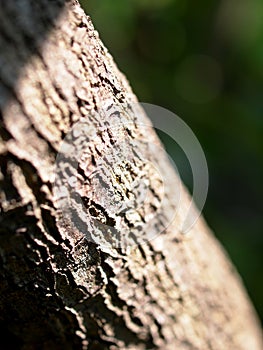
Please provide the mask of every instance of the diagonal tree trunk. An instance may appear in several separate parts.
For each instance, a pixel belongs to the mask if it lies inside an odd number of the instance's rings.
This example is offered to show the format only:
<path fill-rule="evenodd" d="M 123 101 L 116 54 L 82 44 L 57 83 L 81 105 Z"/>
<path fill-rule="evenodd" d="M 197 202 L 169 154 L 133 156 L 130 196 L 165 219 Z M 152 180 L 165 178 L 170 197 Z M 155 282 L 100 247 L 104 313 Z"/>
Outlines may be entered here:
<path fill-rule="evenodd" d="M 77 1 L 17 0 L 1 3 L 0 20 L 0 100 L 1 111 L 0 178 L 1 213 L 0 226 L 1 277 L 0 290 L 1 349 L 167 349 L 262 350 L 262 340 L 260 327 L 238 275 L 202 219 L 201 218 L 186 236 L 179 231 L 181 216 L 177 215 L 171 225 L 155 238 L 141 245 L 102 245 L 88 238 L 88 222 L 94 218 L 95 231 L 104 239 L 107 233 L 104 223 L 114 228 L 109 233 L 121 234 L 127 229 L 131 234 L 131 242 L 136 243 L 145 233 L 153 211 L 159 208 L 156 224 L 153 229 L 159 232 L 168 213 L 174 210 L 173 188 L 177 178 L 162 151 L 154 153 L 149 145 L 159 143 L 153 131 L 147 133 L 138 127 L 139 122 L 147 122 L 146 117 L 136 115 L 132 106 L 136 99 L 125 77 L 120 73 L 92 25 L 90 18 L 85 15 Z M 90 169 L 96 170 L 102 159 L 108 160 L 109 153 L 121 137 L 132 152 L 122 154 L 121 163 L 117 171 L 112 164 L 102 163 L 102 173 L 112 166 L 113 180 L 106 185 L 113 197 L 120 195 L 120 201 L 129 195 L 126 187 L 134 171 L 147 181 L 151 194 L 148 205 L 137 212 L 137 216 L 116 214 L 116 201 L 105 200 L 105 187 L 102 183 L 107 177 L 100 179 L 101 183 L 90 182 L 81 194 L 86 204 L 86 217 L 73 198 L 73 217 L 63 222 L 61 208 L 53 193 L 55 159 L 63 138 L 77 122 L 83 120 L 88 130 L 103 130 L 91 144 L 90 152 L 77 170 L 83 182 L 88 181 Z M 144 160 L 155 161 L 169 174 L 171 191 L 160 206 L 160 182 L 144 165 Z M 98 113 L 106 100 L 127 113 L 112 113 L 110 118 Z M 82 227 L 74 227 L 70 221 L 80 219 Z M 189 200 L 184 190 L 182 202 L 186 207 Z M 133 168 L 127 168 L 127 164 L 133 164 Z"/>

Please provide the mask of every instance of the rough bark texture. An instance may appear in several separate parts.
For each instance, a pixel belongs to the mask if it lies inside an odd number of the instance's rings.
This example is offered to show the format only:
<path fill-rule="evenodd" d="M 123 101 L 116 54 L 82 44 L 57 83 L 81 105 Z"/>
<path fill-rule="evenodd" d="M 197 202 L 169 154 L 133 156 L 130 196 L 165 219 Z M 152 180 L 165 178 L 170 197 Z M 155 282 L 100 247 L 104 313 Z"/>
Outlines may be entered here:
<path fill-rule="evenodd" d="M 136 99 L 123 75 L 119 72 L 89 20 L 76 1 L 19 0 L 1 3 L 0 20 L 0 48 L 1 162 L 1 225 L 0 229 L 1 275 L 0 291 L 1 349 L 167 349 L 262 350 L 262 339 L 256 317 L 238 276 L 222 249 L 201 219 L 186 236 L 178 230 L 184 209 L 180 209 L 173 223 L 153 240 L 140 245 L 103 248 L 87 239 L 87 233 L 62 221 L 52 190 L 55 157 L 63 138 L 74 123 L 82 119 L 93 129 L 104 130 L 91 145 L 90 152 L 80 165 L 79 174 L 83 180 L 88 179 L 91 169 L 95 170 L 103 154 L 115 149 L 114 145 L 120 137 L 134 150 L 133 155 L 122 159 L 118 171 L 113 166 L 113 179 L 103 178 L 108 183 L 100 186 L 91 181 L 80 193 L 87 204 L 87 221 L 96 218 L 97 232 L 105 233 L 99 224 L 105 222 L 114 227 L 119 219 L 120 229 L 116 229 L 120 235 L 124 229 L 132 231 L 131 240 L 139 241 L 154 214 L 158 219 L 153 229 L 159 233 L 169 212 L 175 211 L 172 194 L 165 193 L 164 202 L 160 205 L 159 185 L 161 180 L 152 175 L 145 162 L 155 161 L 169 174 L 172 188 L 177 179 L 163 153 L 153 154 L 148 144 L 159 142 L 153 132 L 146 133 L 136 125 L 147 120 L 142 114 L 138 117 L 131 106 Z M 133 175 L 139 174 L 148 183 L 150 195 L 148 204 L 131 215 L 118 213 L 113 205 L 131 195 L 125 189 Z M 97 117 L 95 113 L 107 99 L 130 113 L 113 113 L 111 118 Z M 115 203 L 105 200 L 104 186 L 112 191 Z M 111 130 L 111 124 L 117 121 L 120 128 Z M 184 191 L 183 203 L 186 207 L 189 199 Z M 76 206 L 75 216 L 79 215 L 77 203 L 72 203 Z M 140 156 L 136 152 L 136 147 L 140 148 Z"/>

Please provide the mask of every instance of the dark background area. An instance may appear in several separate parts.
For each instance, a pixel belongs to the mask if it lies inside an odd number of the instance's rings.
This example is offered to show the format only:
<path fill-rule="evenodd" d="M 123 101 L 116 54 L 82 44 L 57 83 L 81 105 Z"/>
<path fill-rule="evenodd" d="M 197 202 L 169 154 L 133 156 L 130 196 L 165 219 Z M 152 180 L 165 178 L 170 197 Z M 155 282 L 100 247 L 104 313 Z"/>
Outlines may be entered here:
<path fill-rule="evenodd" d="M 206 154 L 210 176 L 209 194 L 203 213 L 208 223 L 225 247 L 242 276 L 249 293 L 262 320 L 263 316 L 263 283 L 262 279 L 263 257 L 263 222 L 262 218 L 263 178 L 263 0 L 203 0 L 199 1 L 181 0 L 81 0 L 82 5 L 91 17 L 104 42 L 112 54 L 119 67 L 127 76 L 140 101 L 151 103 L 167 108 L 182 118 L 192 129 L 198 138 Z M 187 162 L 180 161 L 181 169 L 176 160 L 178 148 L 172 140 L 161 134 L 168 151 L 174 158 L 184 181 L 191 190 L 191 179 Z"/>

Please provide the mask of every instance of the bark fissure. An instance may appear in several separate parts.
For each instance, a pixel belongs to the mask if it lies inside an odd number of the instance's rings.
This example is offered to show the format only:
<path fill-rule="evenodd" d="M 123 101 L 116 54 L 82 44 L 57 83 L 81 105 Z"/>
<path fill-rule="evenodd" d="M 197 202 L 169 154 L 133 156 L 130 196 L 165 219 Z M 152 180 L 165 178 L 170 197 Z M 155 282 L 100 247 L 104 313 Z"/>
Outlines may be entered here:
<path fill-rule="evenodd" d="M 176 181 L 176 176 L 162 151 L 152 154 L 149 144 L 160 144 L 153 130 L 145 131 L 140 125 L 149 123 L 144 113 L 136 114 L 133 106 L 137 101 L 126 79 L 118 70 L 95 30 L 89 17 L 85 15 L 76 1 L 24 0 L 4 3 L 0 16 L 0 47 L 1 51 L 0 72 L 0 194 L 1 198 L 0 239 L 0 322 L 6 341 L 20 349 L 137 349 L 260 350 L 262 345 L 260 331 L 256 318 L 235 270 L 201 218 L 188 235 L 182 235 L 179 229 L 180 215 L 166 228 L 168 213 L 175 210 L 174 197 L 166 192 L 163 199 L 161 189 L 162 181 L 149 164 L 156 163 L 171 175 L 171 187 Z M 81 185 L 72 201 L 71 218 L 65 217 L 53 192 L 54 178 L 54 164 L 63 139 L 78 121 L 84 121 L 88 127 L 85 141 L 73 135 L 70 139 L 76 152 L 87 142 L 84 156 L 79 158 L 76 170 Z M 140 201 L 140 191 L 136 192 L 132 185 L 137 180 L 144 180 L 148 187 L 149 202 L 144 206 Z M 154 236 L 149 242 L 144 239 L 148 225 L 156 215 L 158 219 L 152 226 Z M 73 165 L 60 158 L 58 162 L 64 172 L 73 173 Z M 117 246 L 118 240 L 126 241 L 128 235 L 130 244 Z M 115 153 L 120 157 L 118 162 L 113 163 L 110 156 Z M 188 204 L 188 196 L 183 189 L 182 202 Z M 127 148 L 127 154 L 122 149 L 122 142 Z M 99 238 L 104 244 L 97 244 Z"/>

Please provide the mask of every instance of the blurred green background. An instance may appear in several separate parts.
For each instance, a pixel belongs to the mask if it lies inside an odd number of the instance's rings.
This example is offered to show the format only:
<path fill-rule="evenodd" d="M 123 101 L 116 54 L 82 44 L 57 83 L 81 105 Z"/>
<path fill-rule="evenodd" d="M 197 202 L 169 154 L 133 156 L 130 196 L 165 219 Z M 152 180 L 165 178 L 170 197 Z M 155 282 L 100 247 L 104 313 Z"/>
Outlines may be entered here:
<path fill-rule="evenodd" d="M 263 0 L 203 0 L 199 1 L 181 0 L 81 0 L 82 5 L 91 17 L 102 39 L 112 54 L 119 67 L 127 76 L 140 101 L 152 103 L 166 108 L 176 113 L 190 126 L 198 138 L 206 154 L 210 176 L 209 194 L 204 211 L 205 218 L 227 250 L 243 278 L 249 293 L 262 320 L 263 316 L 263 282 L 262 278 L 263 258 L 263 224 L 262 215 L 263 185 L 263 25 Z M 191 175 L 189 166 L 180 154 L 175 143 L 164 135 L 160 134 L 169 152 L 174 158 L 182 178 L 191 190 Z"/>

